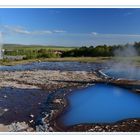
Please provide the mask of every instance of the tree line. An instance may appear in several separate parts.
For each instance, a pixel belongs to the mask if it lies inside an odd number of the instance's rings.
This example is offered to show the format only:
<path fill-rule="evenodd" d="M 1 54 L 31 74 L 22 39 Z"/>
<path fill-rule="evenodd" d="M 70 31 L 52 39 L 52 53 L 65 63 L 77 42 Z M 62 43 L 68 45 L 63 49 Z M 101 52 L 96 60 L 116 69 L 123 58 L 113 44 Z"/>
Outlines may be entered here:
<path fill-rule="evenodd" d="M 138 53 L 136 54 L 140 56 L 140 42 L 136 42 L 132 45 L 128 44 L 122 45 L 114 45 L 110 46 L 106 45 L 99 45 L 95 47 L 93 46 L 86 47 L 88 46 L 84 46 L 77 48 L 73 48 L 69 50 L 68 49 L 62 50 L 58 50 L 56 47 L 56 50 L 49 48 L 51 49 L 42 48 L 38 49 L 32 48 L 34 49 L 24 49 L 24 47 L 20 48 L 20 46 L 18 49 L 18 47 L 12 50 L 5 49 L 4 55 L 11 55 L 13 56 L 24 55 L 26 56 L 25 59 L 40 58 L 50 58 L 67 57 L 101 57 L 108 57 L 113 56 L 116 54 L 114 53 L 117 49 L 118 50 L 121 52 L 129 47 L 131 47 Z"/>
<path fill-rule="evenodd" d="M 132 45 L 128 44 L 122 45 L 111 45 L 113 46 L 109 45 L 111 46 L 103 45 L 99 45 L 95 47 L 93 46 L 86 47 L 88 46 L 83 46 L 79 48 L 76 48 L 68 51 L 62 52 L 64 53 L 60 56 L 63 57 L 99 57 L 97 56 L 107 57 L 114 56 L 115 54 L 114 52 L 117 50 L 121 51 L 120 52 L 128 48 L 129 47 L 131 48 L 132 46 L 134 50 L 135 49 L 137 53 L 137 55 L 140 55 L 140 42 L 136 42 Z"/>

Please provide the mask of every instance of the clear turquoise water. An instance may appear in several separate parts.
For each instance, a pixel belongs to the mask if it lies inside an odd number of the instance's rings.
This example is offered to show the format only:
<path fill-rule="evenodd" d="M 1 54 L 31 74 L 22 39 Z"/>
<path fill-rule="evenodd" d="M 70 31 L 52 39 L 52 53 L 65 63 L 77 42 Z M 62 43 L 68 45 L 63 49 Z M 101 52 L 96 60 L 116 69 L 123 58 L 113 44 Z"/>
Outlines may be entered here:
<path fill-rule="evenodd" d="M 70 104 L 68 108 L 65 113 L 61 116 L 60 121 L 62 121 L 64 125 L 68 126 L 71 125 L 83 123 L 110 123 L 118 121 L 123 119 L 134 118 L 140 118 L 140 95 L 132 93 L 131 91 L 117 87 L 109 85 L 101 84 L 97 84 L 95 85 L 85 89 L 76 91 L 69 95 L 68 98 Z"/>

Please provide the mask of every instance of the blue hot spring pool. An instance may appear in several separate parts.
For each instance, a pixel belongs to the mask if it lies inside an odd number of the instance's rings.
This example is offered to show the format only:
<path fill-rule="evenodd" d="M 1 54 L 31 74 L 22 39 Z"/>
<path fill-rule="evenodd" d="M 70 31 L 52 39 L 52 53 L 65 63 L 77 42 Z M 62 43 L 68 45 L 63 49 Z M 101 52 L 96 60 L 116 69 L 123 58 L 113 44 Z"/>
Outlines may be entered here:
<path fill-rule="evenodd" d="M 65 112 L 64 112 L 60 118 L 60 121 L 66 126 L 68 126 L 83 123 L 112 123 L 121 120 L 131 118 L 140 118 L 140 95 L 131 92 L 131 91 L 121 88 L 114 86 L 103 84 L 97 84 L 95 85 L 81 90 L 75 91 L 69 95 L 68 96 L 69 105 Z"/>

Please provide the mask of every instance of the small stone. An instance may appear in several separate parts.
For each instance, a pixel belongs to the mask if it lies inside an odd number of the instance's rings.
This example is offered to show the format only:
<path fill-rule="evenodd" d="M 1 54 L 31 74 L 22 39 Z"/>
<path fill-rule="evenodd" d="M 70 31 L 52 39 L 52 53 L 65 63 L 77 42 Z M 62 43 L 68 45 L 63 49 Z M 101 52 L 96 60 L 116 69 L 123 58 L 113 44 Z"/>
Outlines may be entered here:
<path fill-rule="evenodd" d="M 94 132 L 95 129 L 89 129 L 88 132 Z"/>
<path fill-rule="evenodd" d="M 95 129 L 99 129 L 100 127 L 99 126 L 95 126 Z"/>
<path fill-rule="evenodd" d="M 33 118 L 35 116 L 32 114 L 30 114 L 30 117 Z"/>
<path fill-rule="evenodd" d="M 52 102 L 56 103 L 60 103 L 61 100 L 60 99 L 56 99 Z"/>
<path fill-rule="evenodd" d="M 114 127 L 118 127 L 118 125 L 114 125 Z"/>
<path fill-rule="evenodd" d="M 7 98 L 6 94 L 5 96 L 4 94 L 4 98 Z"/>
<path fill-rule="evenodd" d="M 49 131 L 52 132 L 53 130 L 53 128 L 51 127 L 49 127 Z"/>
<path fill-rule="evenodd" d="M 110 127 L 108 125 L 104 127 L 107 129 Z"/>
<path fill-rule="evenodd" d="M 48 118 L 49 116 L 49 114 L 46 114 L 45 118 Z"/>
<path fill-rule="evenodd" d="M 101 128 L 99 129 L 98 130 L 98 131 L 103 132 L 103 129 Z"/>
<path fill-rule="evenodd" d="M 28 121 L 31 123 L 33 123 L 33 120 Z"/>
<path fill-rule="evenodd" d="M 5 108 L 4 111 L 6 112 L 10 109 Z"/>
<path fill-rule="evenodd" d="M 134 120 L 134 122 L 137 122 L 139 120 Z"/>

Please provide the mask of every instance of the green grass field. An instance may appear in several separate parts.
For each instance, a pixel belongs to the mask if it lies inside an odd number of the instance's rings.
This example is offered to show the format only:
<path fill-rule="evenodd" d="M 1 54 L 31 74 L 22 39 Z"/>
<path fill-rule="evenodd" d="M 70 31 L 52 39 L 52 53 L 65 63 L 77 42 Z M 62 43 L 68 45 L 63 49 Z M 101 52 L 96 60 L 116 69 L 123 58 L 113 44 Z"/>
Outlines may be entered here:
<path fill-rule="evenodd" d="M 71 47 L 57 46 L 48 46 L 32 45 L 26 45 L 10 44 L 6 44 L 4 45 L 3 46 L 4 51 L 5 49 L 4 55 L 7 56 L 24 56 L 24 58 L 29 59 L 41 58 L 42 57 L 48 58 L 55 57 L 53 58 L 60 57 L 60 53 L 67 51 L 68 51 L 74 48 L 75 47 Z"/>
<path fill-rule="evenodd" d="M 54 50 L 70 50 L 77 47 L 72 46 L 74 47 L 59 46 L 55 46 L 47 45 L 49 46 L 37 45 L 27 45 L 13 44 L 4 44 L 3 47 L 4 49 L 11 50 L 34 50 L 38 49 L 36 50 L 43 49 L 51 50 L 49 49 Z"/>
<path fill-rule="evenodd" d="M 33 62 L 41 62 L 45 61 L 58 62 L 64 62 L 68 61 L 77 62 L 93 62 L 100 63 L 105 62 L 111 60 L 119 62 L 125 62 L 130 61 L 134 63 L 139 66 L 140 66 L 140 56 L 136 57 L 67 57 L 63 58 L 59 57 L 54 57 L 50 58 L 42 57 L 39 58 L 34 55 L 36 55 L 36 51 L 41 49 L 50 50 L 58 50 L 67 51 L 75 48 L 73 47 L 55 46 L 49 46 L 31 45 L 26 45 L 10 44 L 7 44 L 3 45 L 3 48 L 7 50 L 11 50 L 14 51 L 10 54 L 16 56 L 17 54 L 20 55 L 24 55 L 31 56 L 24 60 L 0 60 L 0 65 L 10 65 L 23 64 Z M 17 52 L 18 49 L 18 54 Z"/>

